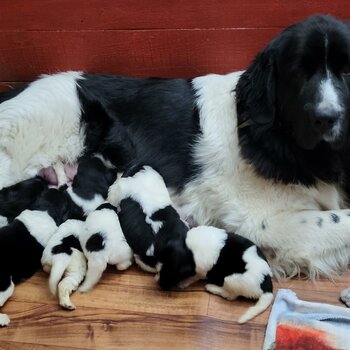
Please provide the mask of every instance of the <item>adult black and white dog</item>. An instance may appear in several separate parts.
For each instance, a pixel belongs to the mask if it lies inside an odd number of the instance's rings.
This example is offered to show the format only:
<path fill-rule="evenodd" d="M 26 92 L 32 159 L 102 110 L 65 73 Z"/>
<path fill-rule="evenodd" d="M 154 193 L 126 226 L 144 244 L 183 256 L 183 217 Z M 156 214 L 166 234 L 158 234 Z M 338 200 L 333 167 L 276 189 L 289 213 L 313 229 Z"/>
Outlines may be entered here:
<path fill-rule="evenodd" d="M 72 163 L 82 154 L 108 149 L 110 154 L 119 154 L 120 139 L 126 140 L 120 158 L 112 160 L 117 163 L 130 157 L 137 163 L 148 164 L 160 172 L 172 194 L 173 201 L 183 216 L 191 216 L 200 224 L 209 224 L 226 228 L 250 239 L 260 247 L 268 258 L 276 275 L 294 275 L 302 272 L 311 277 L 322 275 L 330 276 L 347 268 L 350 257 L 350 211 L 346 209 L 343 187 L 348 175 L 346 154 L 348 150 L 349 89 L 347 79 L 350 61 L 350 33 L 346 24 L 329 16 L 314 16 L 289 27 L 276 37 L 256 58 L 246 71 L 222 75 L 208 75 L 193 79 L 137 79 L 69 72 L 42 77 L 26 87 L 8 92 L 0 97 L 0 188 L 35 175 L 40 169 L 60 161 Z"/>

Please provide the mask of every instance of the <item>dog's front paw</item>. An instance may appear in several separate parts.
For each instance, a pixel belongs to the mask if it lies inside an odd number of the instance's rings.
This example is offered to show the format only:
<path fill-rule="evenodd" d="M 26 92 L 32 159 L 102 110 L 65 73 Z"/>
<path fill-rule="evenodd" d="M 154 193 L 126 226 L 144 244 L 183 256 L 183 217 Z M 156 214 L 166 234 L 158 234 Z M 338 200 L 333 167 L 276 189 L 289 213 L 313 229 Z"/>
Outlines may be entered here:
<path fill-rule="evenodd" d="M 347 307 L 350 307 L 350 287 L 346 289 L 341 292 L 340 296 L 340 300 L 345 303 Z"/>

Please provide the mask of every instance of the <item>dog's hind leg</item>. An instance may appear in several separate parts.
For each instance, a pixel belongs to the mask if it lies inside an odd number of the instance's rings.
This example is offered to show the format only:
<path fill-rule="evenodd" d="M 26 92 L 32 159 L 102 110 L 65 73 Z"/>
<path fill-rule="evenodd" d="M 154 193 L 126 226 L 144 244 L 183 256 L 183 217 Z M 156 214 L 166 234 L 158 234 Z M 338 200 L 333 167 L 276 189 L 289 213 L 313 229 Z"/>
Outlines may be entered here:
<path fill-rule="evenodd" d="M 75 305 L 71 302 L 70 297 L 71 293 L 76 290 L 84 278 L 86 271 L 86 260 L 84 254 L 78 250 L 72 247 L 73 252 L 72 253 L 70 262 L 65 272 L 64 277 L 58 285 L 58 290 L 59 304 L 64 308 L 70 310 L 75 310 Z"/>
<path fill-rule="evenodd" d="M 0 306 L 1 308 L 12 295 L 14 291 L 14 284 L 12 281 L 11 277 L 8 275 L 0 275 Z M 7 326 L 10 322 L 10 321 L 9 317 L 5 314 L 0 313 L 0 327 Z"/>
<path fill-rule="evenodd" d="M 238 296 L 231 293 L 230 293 L 223 287 L 218 286 L 214 284 L 206 284 L 205 287 L 205 289 L 209 292 L 213 294 L 218 295 L 226 299 L 231 301 L 236 299 L 237 297 Z"/>
<path fill-rule="evenodd" d="M 88 267 L 86 275 L 83 284 L 80 286 L 79 291 L 82 292 L 86 292 L 90 290 L 97 284 L 106 268 L 107 264 L 107 262 L 100 257 L 99 257 L 95 256 L 90 256 L 88 259 Z"/>

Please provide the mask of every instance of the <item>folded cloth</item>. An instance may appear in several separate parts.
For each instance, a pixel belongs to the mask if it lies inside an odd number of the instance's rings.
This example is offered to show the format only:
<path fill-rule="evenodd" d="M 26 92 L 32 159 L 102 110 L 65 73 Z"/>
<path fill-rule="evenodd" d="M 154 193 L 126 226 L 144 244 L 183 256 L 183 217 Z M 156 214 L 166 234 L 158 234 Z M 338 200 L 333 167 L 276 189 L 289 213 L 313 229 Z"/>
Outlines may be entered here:
<path fill-rule="evenodd" d="M 277 294 L 274 302 L 267 326 L 263 348 L 265 350 L 293 350 L 291 349 L 306 350 L 313 349 L 317 350 L 350 349 L 350 309 L 321 303 L 316 303 L 299 300 L 297 296 L 292 290 L 286 289 L 280 289 Z"/>

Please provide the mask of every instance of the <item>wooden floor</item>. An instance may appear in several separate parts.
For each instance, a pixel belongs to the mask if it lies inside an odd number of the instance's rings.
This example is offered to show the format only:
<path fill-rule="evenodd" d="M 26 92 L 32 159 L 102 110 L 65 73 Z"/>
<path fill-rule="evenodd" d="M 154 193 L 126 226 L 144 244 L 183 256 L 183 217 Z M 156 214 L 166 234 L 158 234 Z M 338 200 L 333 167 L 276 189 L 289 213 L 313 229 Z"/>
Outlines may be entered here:
<path fill-rule="evenodd" d="M 14 295 L 2 310 L 10 315 L 11 323 L 9 327 L 0 329 L 0 349 L 32 350 L 41 349 L 152 349 L 241 349 L 248 350 L 261 349 L 269 311 L 243 326 L 237 324 L 236 319 L 253 303 L 245 300 L 230 302 L 204 292 L 202 283 L 197 284 L 184 291 L 163 292 L 157 288 L 152 275 L 146 274 L 134 268 L 122 273 L 110 268 L 105 274 L 99 285 L 92 292 L 85 294 L 76 293 L 73 298 L 78 310 L 68 311 L 60 309 L 55 300 L 49 293 L 47 286 L 47 276 L 42 272 L 17 287 Z M 294 280 L 282 283 L 275 283 L 275 291 L 279 288 L 292 288 L 303 300 L 318 301 L 341 305 L 338 299 L 340 290 L 350 285 L 350 272 L 335 282 L 321 281 L 314 283 L 307 281 Z"/>

